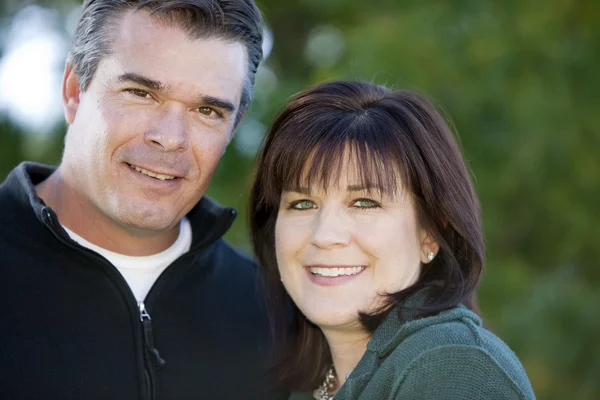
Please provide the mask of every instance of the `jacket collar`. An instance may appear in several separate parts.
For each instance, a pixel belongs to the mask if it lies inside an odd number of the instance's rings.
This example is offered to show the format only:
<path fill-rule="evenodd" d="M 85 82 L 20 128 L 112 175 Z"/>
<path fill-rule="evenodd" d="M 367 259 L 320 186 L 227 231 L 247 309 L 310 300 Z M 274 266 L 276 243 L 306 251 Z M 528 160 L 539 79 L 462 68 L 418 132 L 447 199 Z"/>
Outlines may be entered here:
<path fill-rule="evenodd" d="M 5 211 L 4 215 L 8 220 L 9 225 L 16 227 L 22 227 L 27 229 L 21 218 L 32 210 L 39 221 L 48 228 L 56 230 L 53 226 L 52 219 L 58 222 L 54 213 L 37 195 L 34 186 L 47 178 L 55 171 L 55 167 L 32 162 L 23 162 L 12 171 L 0 187 L 0 201 Z M 192 227 L 193 234 L 191 251 L 197 250 L 215 241 L 224 235 L 233 222 L 237 214 L 236 209 L 229 207 L 223 207 L 205 195 L 187 215 Z M 70 240 L 64 231 L 59 233 L 67 239 Z"/>

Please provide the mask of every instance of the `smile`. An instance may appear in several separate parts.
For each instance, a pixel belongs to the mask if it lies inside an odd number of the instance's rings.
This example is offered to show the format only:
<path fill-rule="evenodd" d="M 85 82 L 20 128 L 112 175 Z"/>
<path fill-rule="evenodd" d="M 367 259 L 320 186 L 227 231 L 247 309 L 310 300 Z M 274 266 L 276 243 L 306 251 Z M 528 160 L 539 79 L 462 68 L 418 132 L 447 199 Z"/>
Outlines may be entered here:
<path fill-rule="evenodd" d="M 162 174 L 147 170 L 143 168 L 130 164 L 129 165 L 130 167 L 143 174 L 156 179 L 164 181 L 165 180 L 172 180 L 176 178 L 177 177 L 173 176 Z"/>
<path fill-rule="evenodd" d="M 348 276 L 355 275 L 363 271 L 366 268 L 363 266 L 355 266 L 351 267 L 329 267 L 325 268 L 315 267 L 310 267 L 310 271 L 312 275 L 324 276 L 327 277 Z"/>

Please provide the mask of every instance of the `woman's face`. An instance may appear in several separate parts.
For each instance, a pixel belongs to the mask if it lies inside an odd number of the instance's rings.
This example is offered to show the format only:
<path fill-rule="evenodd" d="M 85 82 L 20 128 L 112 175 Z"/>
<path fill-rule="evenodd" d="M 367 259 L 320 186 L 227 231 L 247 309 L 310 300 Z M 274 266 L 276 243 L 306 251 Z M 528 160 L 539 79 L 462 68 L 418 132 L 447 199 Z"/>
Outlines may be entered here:
<path fill-rule="evenodd" d="M 276 255 L 282 282 L 295 303 L 308 319 L 322 328 L 348 329 L 355 330 L 361 327 L 358 323 L 358 311 L 371 312 L 379 303 L 378 293 L 396 292 L 413 284 L 418 278 L 421 262 L 428 262 L 426 255 L 428 251 L 435 251 L 427 234 L 419 228 L 414 207 L 409 195 L 402 189 L 395 196 L 380 195 L 376 189 L 369 193 L 362 183 L 353 178 L 356 174 L 342 173 L 339 186 L 331 187 L 326 191 L 314 188 L 309 192 L 306 188 L 283 192 L 276 224 Z"/>

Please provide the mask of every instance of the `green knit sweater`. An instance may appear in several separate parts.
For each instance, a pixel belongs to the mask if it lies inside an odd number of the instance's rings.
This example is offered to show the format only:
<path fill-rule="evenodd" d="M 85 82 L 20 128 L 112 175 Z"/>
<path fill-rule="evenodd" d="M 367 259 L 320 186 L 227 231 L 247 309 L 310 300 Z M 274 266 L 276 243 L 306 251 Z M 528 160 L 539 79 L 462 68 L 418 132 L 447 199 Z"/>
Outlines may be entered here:
<path fill-rule="evenodd" d="M 391 312 L 377 329 L 369 342 L 365 353 L 345 383 L 335 396 L 334 400 L 381 400 L 388 399 L 403 400 L 438 399 L 455 400 L 483 399 L 487 400 L 512 399 L 536 399 L 524 368 L 515 355 L 504 342 L 483 327 L 481 320 L 476 314 L 461 306 L 443 312 L 435 316 L 410 321 L 403 313 Z M 292 399 L 308 398 L 292 396 Z"/>

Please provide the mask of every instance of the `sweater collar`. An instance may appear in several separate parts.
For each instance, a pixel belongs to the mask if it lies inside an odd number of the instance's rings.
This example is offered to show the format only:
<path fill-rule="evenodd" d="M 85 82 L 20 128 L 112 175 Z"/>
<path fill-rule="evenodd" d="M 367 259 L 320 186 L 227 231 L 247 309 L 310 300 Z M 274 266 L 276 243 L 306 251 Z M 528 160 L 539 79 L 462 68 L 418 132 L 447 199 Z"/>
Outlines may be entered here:
<path fill-rule="evenodd" d="M 476 314 L 462 305 L 439 313 L 433 316 L 415 319 L 412 316 L 410 310 L 423 305 L 427 298 L 427 293 L 424 289 L 407 298 L 402 307 L 396 307 L 392 309 L 377 328 L 367 345 L 367 350 L 350 376 L 347 382 L 343 385 L 338 394 L 341 398 L 358 398 L 372 378 L 385 358 L 389 356 L 398 346 L 406 338 L 417 331 L 432 325 L 452 321 L 468 319 L 481 326 L 483 322 Z"/>
<path fill-rule="evenodd" d="M 4 190 L 0 190 L 0 196 L 3 206 L 8 207 L 8 218 L 19 218 L 23 210 L 32 210 L 39 221 L 50 229 L 54 229 L 51 222 L 52 218 L 58 222 L 54 213 L 37 195 L 35 186 L 47 178 L 55 171 L 55 167 L 32 162 L 23 162 L 14 169 L 8 176 L 2 186 Z M 191 251 L 197 250 L 215 241 L 224 235 L 235 219 L 237 212 L 234 208 L 222 206 L 207 196 L 203 196 L 187 216 L 192 226 L 193 233 Z M 18 225 L 19 221 L 14 220 L 14 226 Z M 67 234 L 62 232 L 67 238 Z"/>
<path fill-rule="evenodd" d="M 391 310 L 376 330 L 367 345 L 367 350 L 376 353 L 379 358 L 385 358 L 407 337 L 419 330 L 431 325 L 436 324 L 465 319 L 469 319 L 479 326 L 483 325 L 481 319 L 473 312 L 464 306 L 460 305 L 454 308 L 443 311 L 435 315 L 416 319 L 412 317 L 411 310 L 424 305 L 427 297 L 426 290 L 421 290 L 410 297 L 406 300 L 402 307 L 398 307 Z"/>

